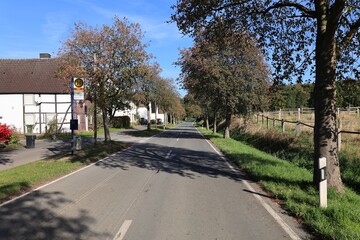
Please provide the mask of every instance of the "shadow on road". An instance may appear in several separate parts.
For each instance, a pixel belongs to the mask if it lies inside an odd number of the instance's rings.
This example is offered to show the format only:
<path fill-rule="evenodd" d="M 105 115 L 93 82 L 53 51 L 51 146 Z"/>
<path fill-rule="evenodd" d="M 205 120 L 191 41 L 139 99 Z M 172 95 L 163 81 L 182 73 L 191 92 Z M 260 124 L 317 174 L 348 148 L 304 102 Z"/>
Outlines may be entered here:
<path fill-rule="evenodd" d="M 48 192 L 36 191 L 17 201 L 6 205 L 0 208 L 0 235 L 2 240 L 13 239 L 28 239 L 37 240 L 60 239 L 106 239 L 112 236 L 108 233 L 99 233 L 92 230 L 92 225 L 97 221 L 84 210 L 72 213 L 72 216 L 66 217 L 57 215 L 55 210 L 59 210 L 67 204 L 71 204 L 72 202 L 65 198 L 61 192 Z"/>
<path fill-rule="evenodd" d="M 119 154 L 110 157 L 103 161 L 97 163 L 96 166 L 107 168 L 120 168 L 126 171 L 131 166 L 148 169 L 155 171 L 160 171 L 172 174 L 176 174 L 183 177 L 194 178 L 204 175 L 214 178 L 221 177 L 226 177 L 235 181 L 240 181 L 246 178 L 244 176 L 233 172 L 224 161 L 217 154 L 208 152 L 191 150 L 182 148 L 170 147 L 155 144 L 145 143 L 146 144 L 136 145 Z"/>

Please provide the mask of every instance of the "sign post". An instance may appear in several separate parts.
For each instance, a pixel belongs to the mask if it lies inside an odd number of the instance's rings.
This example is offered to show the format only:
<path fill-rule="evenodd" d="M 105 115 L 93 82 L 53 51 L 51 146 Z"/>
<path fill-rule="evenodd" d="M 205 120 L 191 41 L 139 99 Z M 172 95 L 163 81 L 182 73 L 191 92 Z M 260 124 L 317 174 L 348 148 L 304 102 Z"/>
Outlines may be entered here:
<path fill-rule="evenodd" d="M 326 168 L 326 157 L 325 159 L 324 157 L 319 159 L 319 163 L 320 179 L 319 187 L 320 199 L 320 207 L 322 208 L 326 208 L 327 206 L 327 187 Z"/>
<path fill-rule="evenodd" d="M 78 130 L 78 119 L 74 119 L 74 104 L 75 100 L 84 100 L 84 79 L 82 78 L 72 78 L 71 83 L 71 118 L 70 123 L 72 147 L 72 154 L 74 153 L 75 147 L 75 141 L 74 130 Z"/>

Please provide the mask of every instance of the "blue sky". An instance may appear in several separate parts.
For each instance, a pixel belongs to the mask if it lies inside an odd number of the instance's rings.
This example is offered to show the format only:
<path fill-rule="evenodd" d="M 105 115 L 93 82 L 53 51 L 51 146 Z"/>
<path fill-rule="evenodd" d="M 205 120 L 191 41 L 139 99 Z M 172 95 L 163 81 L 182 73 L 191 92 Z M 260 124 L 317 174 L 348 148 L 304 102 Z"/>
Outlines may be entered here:
<path fill-rule="evenodd" d="M 162 76 L 177 79 L 180 69 L 172 64 L 178 59 L 179 48 L 190 47 L 192 43 L 190 38 L 182 36 L 174 23 L 170 24 L 166 23 L 170 18 L 170 16 L 173 11 L 170 7 L 176 0 L 167 0 L 0 0 L 0 7 L 1 11 L 0 18 L 0 26 L 1 30 L 0 41 L 0 58 L 38 58 L 40 52 L 50 53 L 52 56 L 56 56 L 63 42 L 69 37 L 70 31 L 73 27 L 75 22 L 81 21 L 93 26 L 100 26 L 103 24 L 112 24 L 112 18 L 116 15 L 121 18 L 126 17 L 131 22 L 140 24 L 145 34 L 144 42 L 150 42 L 148 52 L 153 54 L 163 70 Z M 180 91 L 183 96 L 185 91 Z"/>

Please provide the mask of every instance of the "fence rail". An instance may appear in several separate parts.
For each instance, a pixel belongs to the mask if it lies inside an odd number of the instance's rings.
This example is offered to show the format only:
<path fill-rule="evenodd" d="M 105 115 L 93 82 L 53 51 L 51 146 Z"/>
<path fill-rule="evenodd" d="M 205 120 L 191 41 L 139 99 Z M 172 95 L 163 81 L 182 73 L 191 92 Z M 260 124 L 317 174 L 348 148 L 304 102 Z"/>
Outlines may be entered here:
<path fill-rule="evenodd" d="M 275 112 L 268 112 L 268 114 L 270 113 L 274 114 L 279 115 L 279 118 L 271 117 L 267 115 L 261 114 L 256 114 L 256 120 L 258 124 L 259 122 L 259 117 L 261 117 L 262 126 L 263 125 L 264 125 L 266 119 L 266 124 L 267 128 L 270 128 L 270 121 L 274 122 L 273 123 L 273 127 L 277 126 L 276 125 L 276 122 L 281 122 L 281 129 L 283 133 L 286 131 L 286 123 L 292 124 L 296 124 L 295 130 L 296 136 L 300 136 L 301 134 L 301 126 L 305 126 L 309 128 L 314 128 L 314 125 L 301 121 L 301 113 L 305 112 L 305 111 L 309 111 L 310 108 L 308 108 L 301 110 L 300 108 L 295 111 L 293 110 L 287 110 L 285 111 L 292 112 L 297 112 L 297 120 L 295 121 L 288 120 L 283 118 L 281 118 L 281 113 L 282 114 L 284 110 L 282 110 Z M 341 134 L 351 134 L 360 135 L 360 132 L 356 131 L 354 131 L 344 130 L 342 124 L 343 126 L 343 121 L 340 117 L 338 120 L 336 129 L 337 133 L 337 141 L 338 151 L 342 150 L 341 149 Z M 350 109 L 357 109 L 355 110 L 358 116 L 359 116 L 359 111 L 360 107 L 354 107 Z M 338 115 L 339 113 L 339 108 L 338 110 Z"/>

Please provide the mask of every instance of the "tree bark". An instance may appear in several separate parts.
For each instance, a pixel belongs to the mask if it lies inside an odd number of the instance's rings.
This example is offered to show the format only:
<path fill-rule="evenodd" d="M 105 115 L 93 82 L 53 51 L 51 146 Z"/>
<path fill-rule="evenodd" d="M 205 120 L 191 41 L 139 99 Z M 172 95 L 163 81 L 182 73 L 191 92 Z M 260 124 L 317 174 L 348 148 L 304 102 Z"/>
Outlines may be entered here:
<path fill-rule="evenodd" d="M 109 141 L 111 140 L 109 128 L 109 120 L 107 112 L 108 111 L 104 108 L 102 108 L 103 125 L 104 129 L 104 134 L 105 142 Z"/>
<path fill-rule="evenodd" d="M 147 126 L 147 130 L 151 130 L 151 125 L 150 121 L 151 115 L 150 103 L 148 103 L 147 106 L 147 120 L 148 118 Z"/>
<path fill-rule="evenodd" d="M 205 118 L 206 124 L 206 130 L 209 130 L 209 119 L 207 114 L 206 116 L 206 120 Z"/>
<path fill-rule="evenodd" d="M 224 133 L 224 138 L 230 138 L 230 129 L 231 119 L 232 115 L 230 111 L 228 110 L 226 114 L 226 119 Z"/>
<path fill-rule="evenodd" d="M 158 127 L 157 122 L 158 117 L 157 112 L 158 114 L 158 108 L 156 103 L 154 104 L 155 108 L 155 129 L 159 128 Z"/>
<path fill-rule="evenodd" d="M 217 115 L 215 112 L 214 117 L 213 132 L 213 134 L 216 134 L 217 132 Z"/>
<path fill-rule="evenodd" d="M 340 174 L 340 168 L 338 156 L 336 122 L 336 63 L 336 45 L 335 32 L 337 25 L 331 24 L 327 18 L 327 11 L 324 11 L 325 3 L 327 1 L 320 1 L 317 4 L 318 17 L 317 22 L 316 56 L 316 78 L 314 90 L 315 110 L 314 144 L 314 166 L 313 183 L 318 188 L 320 180 L 318 163 L 319 165 L 319 158 L 325 157 L 327 161 L 327 179 L 329 187 L 333 187 L 340 192 L 344 192 L 344 189 Z"/>

